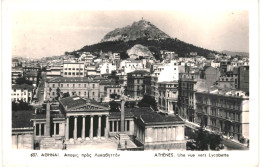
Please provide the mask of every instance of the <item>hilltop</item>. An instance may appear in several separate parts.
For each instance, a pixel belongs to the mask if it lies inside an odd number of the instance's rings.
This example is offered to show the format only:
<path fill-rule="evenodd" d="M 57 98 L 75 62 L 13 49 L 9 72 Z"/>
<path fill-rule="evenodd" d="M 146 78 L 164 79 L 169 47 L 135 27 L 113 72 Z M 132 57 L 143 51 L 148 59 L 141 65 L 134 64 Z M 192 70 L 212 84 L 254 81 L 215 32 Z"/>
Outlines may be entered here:
<path fill-rule="evenodd" d="M 150 40 L 152 40 L 170 38 L 170 36 L 165 33 L 148 21 L 142 19 L 140 21 L 132 23 L 133 24 L 122 28 L 117 28 L 114 30 L 106 34 L 102 40 L 101 41 L 101 42 L 112 41 L 118 41 L 122 40 L 124 41 L 135 40 L 141 38 L 146 38 Z"/>

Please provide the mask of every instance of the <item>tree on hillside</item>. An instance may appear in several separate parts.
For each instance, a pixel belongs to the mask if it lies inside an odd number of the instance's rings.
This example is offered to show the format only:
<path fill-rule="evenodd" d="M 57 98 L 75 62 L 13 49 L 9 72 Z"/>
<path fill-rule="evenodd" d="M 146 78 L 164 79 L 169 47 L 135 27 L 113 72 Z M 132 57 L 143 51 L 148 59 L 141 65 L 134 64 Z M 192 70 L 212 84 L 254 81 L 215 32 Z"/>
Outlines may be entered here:
<path fill-rule="evenodd" d="M 153 110 L 157 111 L 158 110 L 157 103 L 154 97 L 146 95 L 144 95 L 142 99 L 138 104 L 139 107 L 150 107 L 151 106 Z"/>

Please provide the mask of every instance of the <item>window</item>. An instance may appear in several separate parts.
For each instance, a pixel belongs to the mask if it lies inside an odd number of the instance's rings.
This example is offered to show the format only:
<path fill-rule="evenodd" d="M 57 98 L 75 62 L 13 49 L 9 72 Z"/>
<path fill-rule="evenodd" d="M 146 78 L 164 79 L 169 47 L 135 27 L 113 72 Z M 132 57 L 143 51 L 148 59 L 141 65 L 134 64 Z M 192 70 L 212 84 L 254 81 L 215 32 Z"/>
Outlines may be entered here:
<path fill-rule="evenodd" d="M 63 84 L 61 84 L 61 87 L 63 87 Z"/>
<path fill-rule="evenodd" d="M 72 70 L 75 70 L 75 68 L 72 68 Z"/>
<path fill-rule="evenodd" d="M 86 88 L 86 84 L 84 84 L 85 89 Z"/>
<path fill-rule="evenodd" d="M 55 92 L 52 92 L 53 97 L 55 94 Z"/>
<path fill-rule="evenodd" d="M 83 75 L 82 71 L 81 73 L 80 71 L 80 75 Z"/>
<path fill-rule="evenodd" d="M 59 135 L 59 123 L 56 123 L 56 135 Z"/>
<path fill-rule="evenodd" d="M 68 69 L 71 70 L 71 68 Z"/>
<path fill-rule="evenodd" d="M 126 131 L 129 131 L 130 129 L 130 122 L 131 121 L 127 120 L 127 124 Z"/>
<path fill-rule="evenodd" d="M 78 84 L 78 87 L 81 87 L 81 84 Z"/>
<path fill-rule="evenodd" d="M 81 92 L 78 92 L 79 96 L 81 95 Z"/>
<path fill-rule="evenodd" d="M 79 68 L 76 68 L 76 70 L 79 70 Z"/>
<path fill-rule="evenodd" d="M 67 70 L 67 68 L 64 69 Z"/>
<path fill-rule="evenodd" d="M 84 92 L 84 96 L 86 96 L 86 92 Z"/>
<path fill-rule="evenodd" d="M 63 73 L 66 75 L 67 75 L 67 72 Z"/>
<path fill-rule="evenodd" d="M 95 92 L 93 92 L 93 96 L 95 96 Z"/>
<path fill-rule="evenodd" d="M 67 84 L 67 87 L 69 87 L 69 84 Z"/>
<path fill-rule="evenodd" d="M 75 72 L 72 72 L 72 75 L 75 75 Z"/>
<path fill-rule="evenodd" d="M 110 132 L 113 132 L 112 126 L 113 127 L 112 123 L 114 122 L 110 121 L 109 124 L 110 122 Z"/>
<path fill-rule="evenodd" d="M 95 84 L 93 84 L 93 88 L 95 88 Z"/>
<path fill-rule="evenodd" d="M 36 134 L 34 135 L 39 136 L 39 124 L 36 124 Z"/>
<path fill-rule="evenodd" d="M 24 91 L 24 95 L 26 95 L 26 91 Z"/>
<path fill-rule="evenodd" d="M 71 75 L 71 72 L 69 72 L 68 75 Z"/>
<path fill-rule="evenodd" d="M 73 89 L 75 86 L 75 84 L 73 84 Z"/>
<path fill-rule="evenodd" d="M 14 92 L 16 92 L 16 89 L 14 89 Z"/>
<path fill-rule="evenodd" d="M 77 73 L 76 71 L 76 75 L 79 75 L 78 71 Z"/>

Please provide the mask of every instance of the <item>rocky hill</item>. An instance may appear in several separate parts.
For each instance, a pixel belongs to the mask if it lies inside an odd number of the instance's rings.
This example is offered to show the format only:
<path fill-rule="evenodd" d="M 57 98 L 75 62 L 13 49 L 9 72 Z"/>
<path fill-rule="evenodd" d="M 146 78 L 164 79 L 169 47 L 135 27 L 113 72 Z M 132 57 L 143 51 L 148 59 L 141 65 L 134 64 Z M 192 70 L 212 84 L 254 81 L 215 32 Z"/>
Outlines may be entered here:
<path fill-rule="evenodd" d="M 160 39 L 171 38 L 167 34 L 162 31 L 148 21 L 142 19 L 141 21 L 135 22 L 131 25 L 121 28 L 117 28 L 114 30 L 106 34 L 102 40 L 101 41 L 101 42 L 112 41 L 117 41 L 122 40 L 124 41 L 135 40 L 139 38 L 146 38 L 150 40 Z"/>
<path fill-rule="evenodd" d="M 82 49 L 68 53 L 73 55 L 77 55 L 77 52 L 91 52 L 98 56 L 100 51 L 105 52 L 111 51 L 112 52 L 116 52 L 120 53 L 121 59 L 124 59 L 128 57 L 127 51 L 137 44 L 141 45 L 147 48 L 152 54 L 156 59 L 160 59 L 160 51 L 163 50 L 173 51 L 178 54 L 179 57 L 184 57 L 189 56 L 190 52 L 197 52 L 198 55 L 206 57 L 210 53 L 218 53 L 218 52 L 206 49 L 199 47 L 193 45 L 182 41 L 176 38 L 172 38 L 165 33 L 160 30 L 148 21 L 140 20 L 141 21 L 135 22 L 131 25 L 121 28 L 117 28 L 104 36 L 100 43 L 89 45 L 84 46 Z"/>
<path fill-rule="evenodd" d="M 153 57 L 153 55 L 150 50 L 146 47 L 142 45 L 138 44 L 135 45 L 130 49 L 127 50 L 127 53 L 130 57 L 130 55 L 135 55 L 139 57 Z"/>

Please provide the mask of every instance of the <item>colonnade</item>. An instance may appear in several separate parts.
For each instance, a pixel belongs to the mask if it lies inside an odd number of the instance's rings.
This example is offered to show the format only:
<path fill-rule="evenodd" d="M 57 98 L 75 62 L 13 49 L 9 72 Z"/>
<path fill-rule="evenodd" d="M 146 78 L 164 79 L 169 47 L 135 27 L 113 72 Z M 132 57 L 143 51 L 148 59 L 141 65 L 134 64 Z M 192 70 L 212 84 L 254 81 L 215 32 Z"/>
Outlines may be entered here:
<path fill-rule="evenodd" d="M 77 115 L 73 116 L 67 116 L 66 119 L 66 133 L 65 131 L 66 140 L 69 140 L 70 136 L 70 130 L 72 127 L 70 129 L 70 117 L 72 117 L 74 123 L 73 128 L 73 139 L 78 139 L 76 138 L 80 137 L 84 140 L 87 137 L 88 137 L 91 139 L 93 139 L 93 137 L 97 137 L 99 139 L 102 137 L 108 138 L 109 124 L 109 120 L 108 122 L 109 117 L 108 115 Z M 94 129 L 94 117 L 98 117 L 98 119 L 97 128 Z M 102 116 L 104 117 L 105 116 L 105 121 L 102 122 L 105 122 L 101 126 Z M 86 117 L 90 117 L 89 120 L 88 122 L 87 120 L 87 126 L 86 123 Z M 101 133 L 101 132 L 103 128 L 104 132 L 103 136 Z M 86 136 L 86 131 L 88 131 L 88 135 Z M 81 128 L 77 126 L 81 124 Z M 80 136 L 78 136 L 78 132 L 80 132 Z M 82 123 L 78 122 L 78 120 L 83 122 Z M 94 134 L 94 131 L 98 133 Z M 89 129 L 85 129 L 88 127 L 89 127 Z"/>

